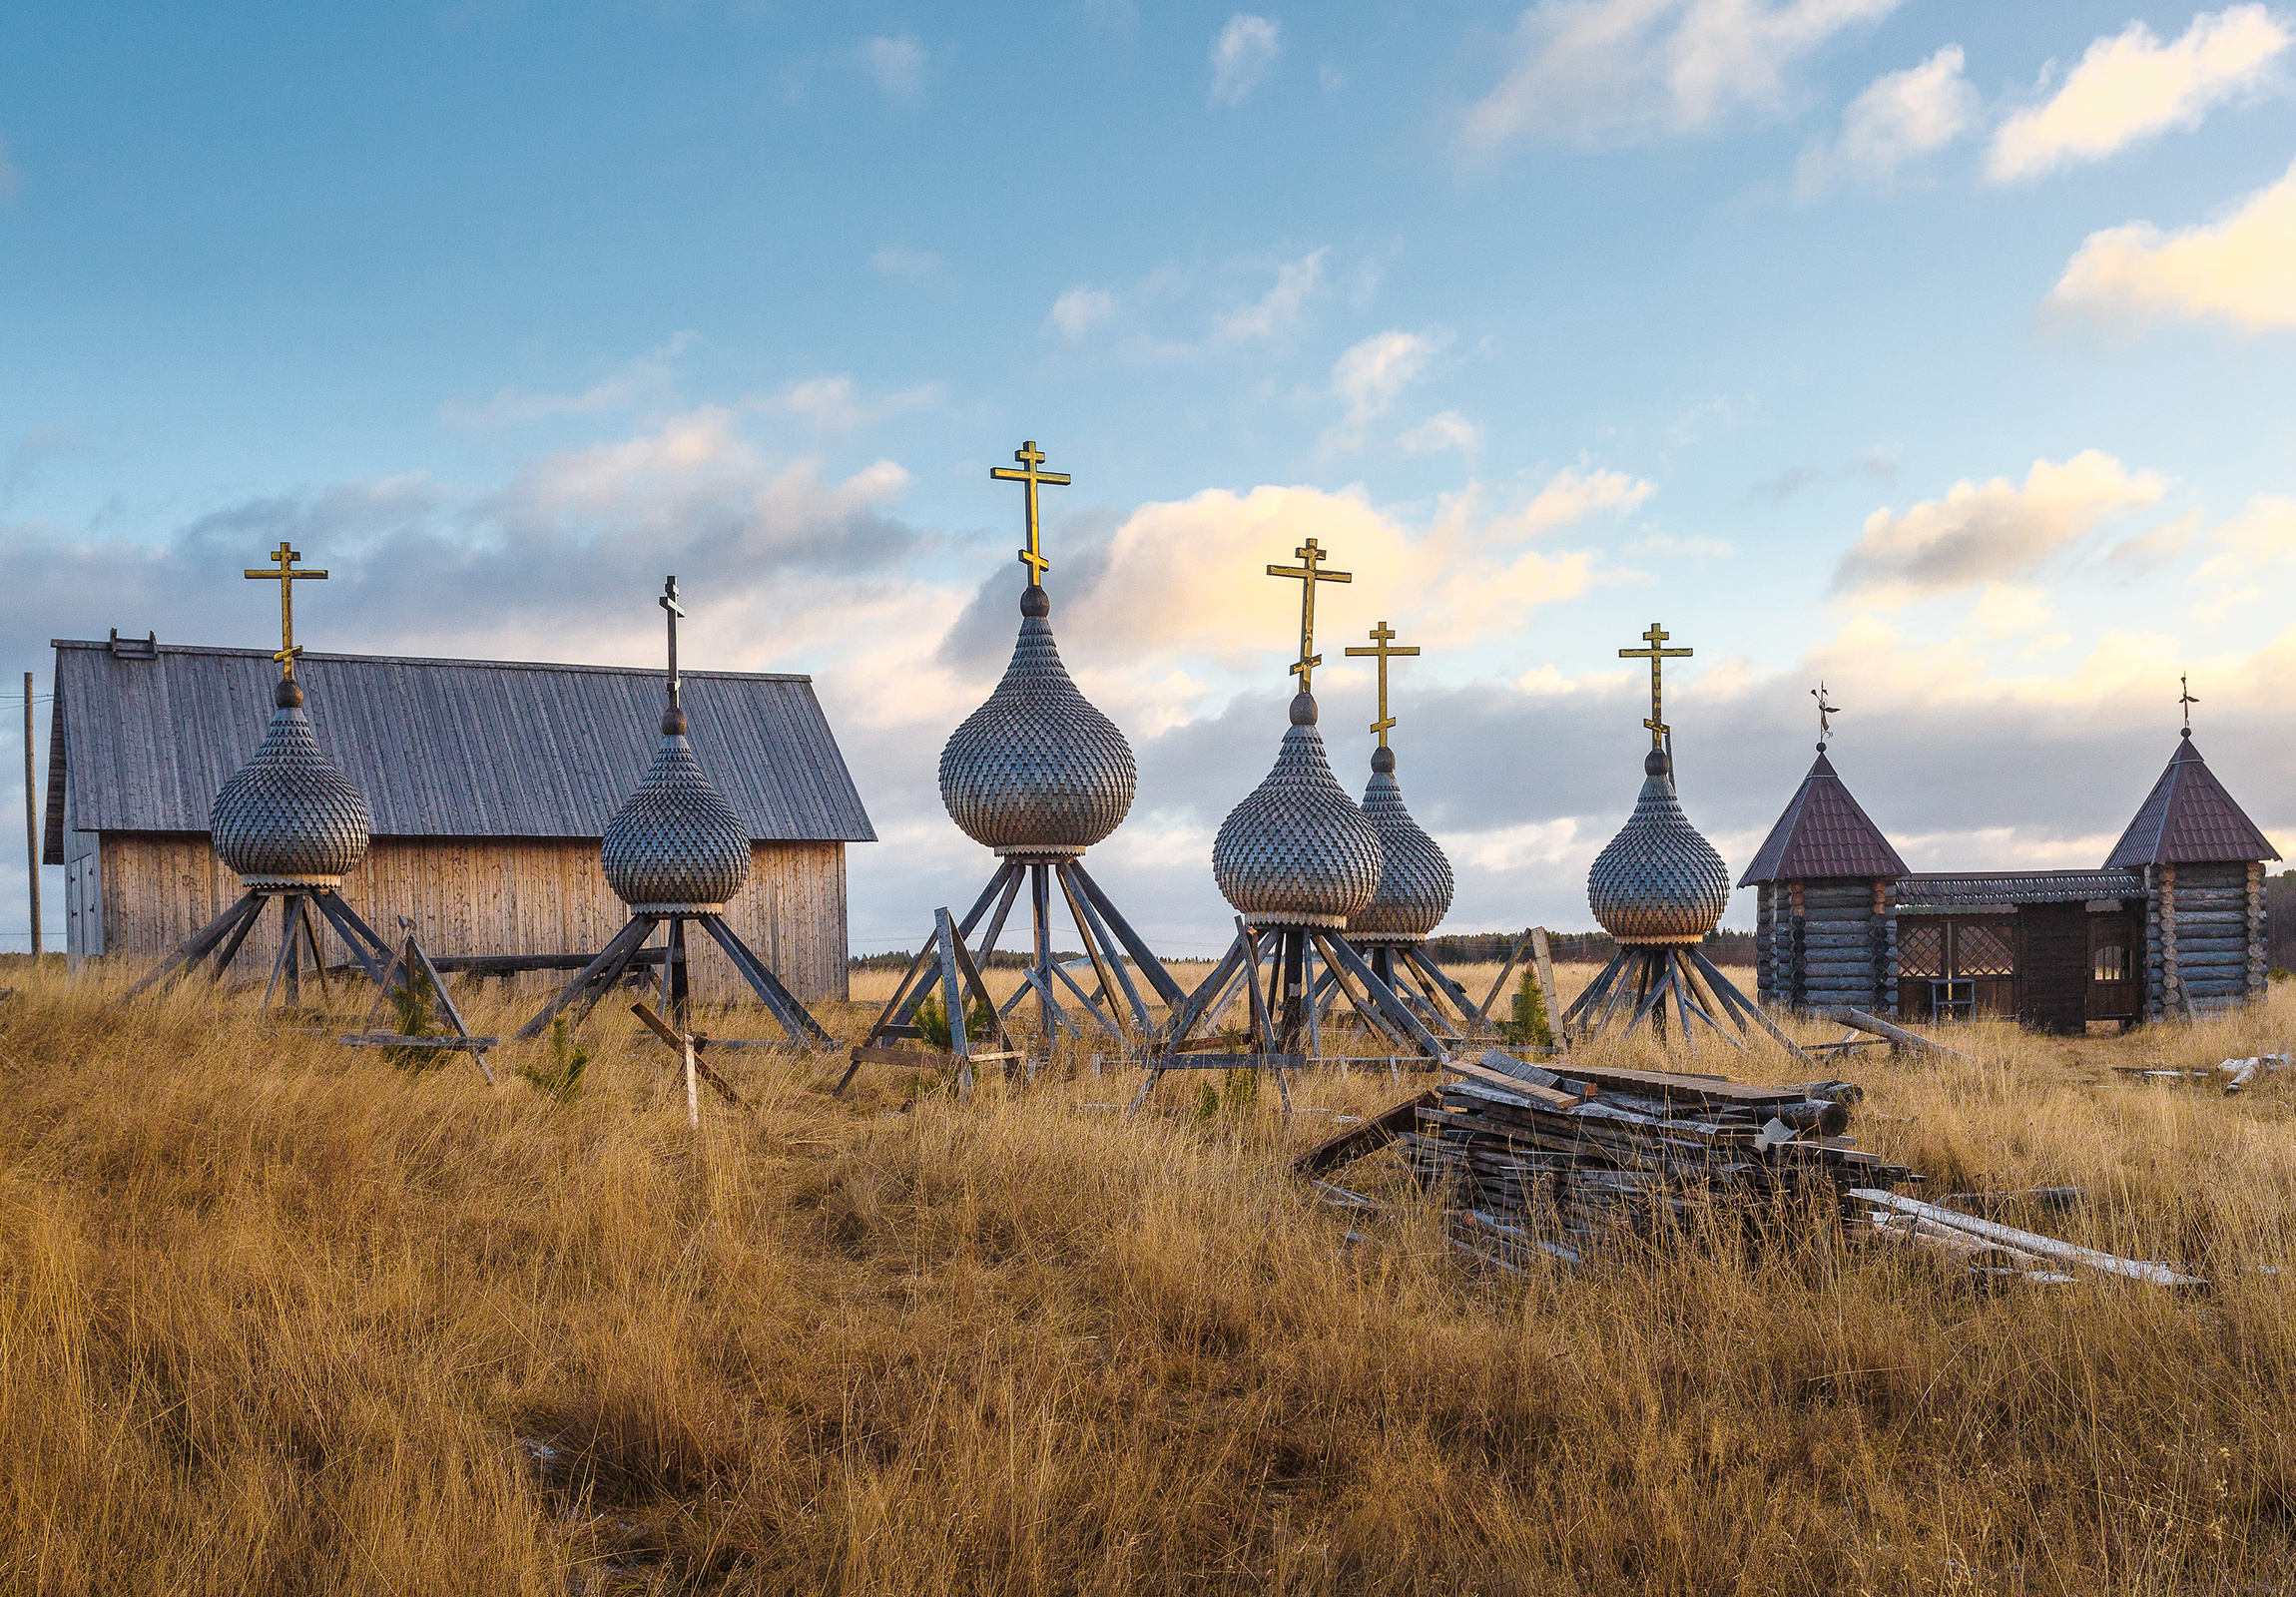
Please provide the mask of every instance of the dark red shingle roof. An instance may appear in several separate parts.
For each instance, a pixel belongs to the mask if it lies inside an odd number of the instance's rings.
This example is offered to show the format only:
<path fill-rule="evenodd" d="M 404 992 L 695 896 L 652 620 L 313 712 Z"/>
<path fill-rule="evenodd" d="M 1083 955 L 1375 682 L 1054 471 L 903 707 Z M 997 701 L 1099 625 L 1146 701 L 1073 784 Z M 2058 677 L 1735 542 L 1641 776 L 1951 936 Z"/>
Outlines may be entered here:
<path fill-rule="evenodd" d="M 2158 781 L 2105 862 L 2107 868 L 2179 863 L 2278 860 L 2280 854 L 2215 779 L 2187 732 Z"/>
<path fill-rule="evenodd" d="M 1808 775 L 1737 885 L 1783 880 L 1837 878 L 1888 878 L 1907 874 L 1905 862 L 1847 790 L 1821 750 Z"/>

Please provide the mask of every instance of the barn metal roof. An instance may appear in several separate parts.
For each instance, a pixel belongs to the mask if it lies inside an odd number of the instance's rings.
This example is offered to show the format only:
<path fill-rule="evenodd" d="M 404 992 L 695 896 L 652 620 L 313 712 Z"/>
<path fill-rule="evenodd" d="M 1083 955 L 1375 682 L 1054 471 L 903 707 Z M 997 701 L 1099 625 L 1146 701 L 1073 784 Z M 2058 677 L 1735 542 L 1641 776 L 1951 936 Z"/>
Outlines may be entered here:
<path fill-rule="evenodd" d="M 1918 873 L 1905 875 L 1895 886 L 1895 902 L 1900 911 L 1943 910 L 1974 908 L 2012 908 L 2018 904 L 2057 903 L 2145 897 L 2145 881 L 2139 871 L 2108 868 L 2099 870 L 2070 870 L 1983 873 Z"/>
<path fill-rule="evenodd" d="M 2168 765 L 2107 859 L 2106 867 L 2193 862 L 2248 862 L 2280 859 L 2280 855 L 2214 777 L 2185 730 Z"/>
<path fill-rule="evenodd" d="M 1739 887 L 1770 881 L 1836 878 L 1882 878 L 1906 875 L 1905 862 L 1842 783 L 1821 749 L 1814 765 L 1738 883 Z"/>
<path fill-rule="evenodd" d="M 659 670 L 305 653 L 296 663 L 317 742 L 367 799 L 376 836 L 596 838 L 644 772 L 658 737 L 664 681 Z M 44 855 L 61 863 L 64 830 L 206 832 L 216 792 L 251 757 L 266 728 L 278 669 L 266 651 L 138 644 L 134 653 L 100 642 L 58 640 Z M 701 763 L 755 840 L 873 841 L 876 836 L 806 675 L 684 672 L 684 703 Z"/>

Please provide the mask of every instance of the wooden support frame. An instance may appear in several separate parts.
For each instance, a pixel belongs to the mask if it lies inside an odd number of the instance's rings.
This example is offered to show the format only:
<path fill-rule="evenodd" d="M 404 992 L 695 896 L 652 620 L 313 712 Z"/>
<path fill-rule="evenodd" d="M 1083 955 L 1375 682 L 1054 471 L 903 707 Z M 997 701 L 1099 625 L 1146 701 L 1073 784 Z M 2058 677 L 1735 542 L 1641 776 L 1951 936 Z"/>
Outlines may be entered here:
<path fill-rule="evenodd" d="M 538 1036 L 563 1011 L 573 1008 L 572 1025 L 580 1026 L 659 926 L 668 925 L 668 950 L 662 965 L 662 989 L 674 1022 L 684 1023 L 687 1004 L 689 943 L 686 923 L 696 921 L 718 946 L 787 1035 L 788 1042 L 802 1048 L 834 1047 L 836 1042 L 770 968 L 716 912 L 636 913 L 620 932 L 515 1034 L 521 1040 Z"/>
<path fill-rule="evenodd" d="M 301 951 L 307 947 L 322 994 L 331 999 L 317 925 L 322 920 L 348 947 L 358 968 L 377 981 L 392 951 L 330 886 L 253 887 L 175 949 L 131 988 L 122 1001 L 130 1002 L 155 987 L 163 991 L 214 956 L 209 979 L 219 983 L 273 900 L 281 902 L 282 941 L 261 1006 L 267 1009 L 284 982 L 287 1004 L 300 1002 Z"/>
<path fill-rule="evenodd" d="M 975 1059 L 1001 1061 L 1007 1067 L 1024 1056 L 1014 1046 L 958 927 L 945 907 L 936 909 L 934 932 L 912 961 L 907 975 L 861 1044 L 853 1047 L 847 1069 L 832 1092 L 840 1097 L 864 1063 L 956 1068 L 959 1102 L 969 1102 L 974 1083 L 972 1068 Z M 916 1029 L 905 1022 L 936 979 L 949 1024 L 950 1048 L 946 1053 L 888 1046 L 892 1040 L 917 1037 Z M 990 1011 L 992 1052 L 976 1055 L 972 1049 L 965 998 L 968 993 Z M 926 979 L 904 1003 L 903 996 L 921 973 Z M 1009 905 L 1018 876 L 1006 887 L 1004 901 Z M 986 905 L 986 892 L 974 912 L 975 916 Z"/>
<path fill-rule="evenodd" d="M 1303 1067 L 1315 1050 L 1326 981 L 1399 1054 L 1416 1054 L 1437 1064 L 1447 1060 L 1451 1049 L 1419 1018 L 1413 1007 L 1336 928 L 1289 925 L 1254 927 L 1237 915 L 1235 938 L 1212 971 L 1177 1007 L 1158 1050 L 1146 1060 L 1146 1076 L 1126 1111 L 1129 1116 L 1144 1107 L 1167 1070 L 1212 1068 L 1273 1070 L 1287 1115 L 1291 1109 L 1288 1072 Z M 1196 1029 L 1218 1015 L 1239 976 L 1245 980 L 1250 1008 L 1251 1052 L 1235 1054 L 1213 1053 L 1224 1041 L 1195 1038 Z M 1270 958 L 1266 986 L 1259 975 L 1264 943 Z"/>
<path fill-rule="evenodd" d="M 1603 1033 L 1623 1011 L 1628 1017 L 1623 1034 L 1630 1035 L 1647 1020 L 1663 1042 L 1672 1029 L 1695 1059 L 1697 1024 L 1702 1023 L 1741 1051 L 1758 1028 L 1804 1065 L 1816 1063 L 1756 1004 L 1744 997 L 1695 945 L 1625 944 L 1569 1007 L 1555 1026 L 1558 1042 L 1567 1032 L 1583 1043 Z"/>
<path fill-rule="evenodd" d="M 1020 984 L 996 1009 L 1001 1023 L 1034 996 L 1046 1057 L 1062 1029 L 1074 1038 L 1086 1035 L 1087 1026 L 1114 1039 L 1156 1037 L 1159 1024 L 1134 974 L 1138 974 L 1167 1009 L 1165 1028 L 1188 997 L 1076 857 L 1011 855 L 1003 858 L 969 911 L 952 929 L 969 957 L 986 964 L 1024 887 L 1029 901 L 1027 961 Z M 916 1005 L 931 988 L 928 956 L 935 944 L 929 941 L 912 960 L 869 1034 L 872 1039 L 914 1037 L 909 1025 Z M 1074 972 L 1052 959 L 1054 902 L 1064 906 L 1094 976 L 1090 992 Z M 994 911 L 977 943 L 970 939 L 993 902 Z"/>
<path fill-rule="evenodd" d="M 491 1087 L 499 1084 L 485 1057 L 487 1050 L 498 1045 L 498 1037 L 478 1037 L 471 1034 L 440 973 L 414 935 L 412 919 L 401 915 L 397 920 L 402 936 L 402 948 L 394 950 L 377 979 L 378 992 L 361 1031 L 340 1036 L 338 1042 L 350 1046 L 427 1047 L 468 1052 Z M 452 1032 L 435 1037 L 374 1030 L 390 992 L 395 986 L 415 994 L 417 969 L 428 985 L 429 1001 Z"/>

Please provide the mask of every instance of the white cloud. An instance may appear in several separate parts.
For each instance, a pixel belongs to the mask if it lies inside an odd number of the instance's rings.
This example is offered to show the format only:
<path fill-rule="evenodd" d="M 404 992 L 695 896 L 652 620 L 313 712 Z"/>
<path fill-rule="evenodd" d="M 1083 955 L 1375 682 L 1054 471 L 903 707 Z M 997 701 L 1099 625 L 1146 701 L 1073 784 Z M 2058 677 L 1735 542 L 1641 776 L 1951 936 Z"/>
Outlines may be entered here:
<path fill-rule="evenodd" d="M 1249 96 L 1281 51 L 1281 25 L 1272 19 L 1245 13 L 1234 13 L 1215 38 L 1209 55 L 1213 72 L 1211 98 L 1216 104 L 1241 105 Z"/>
<path fill-rule="evenodd" d="M 1954 485 L 1944 500 L 1919 502 L 1900 516 L 1881 508 L 1868 517 L 1861 539 L 1839 561 L 1833 583 L 1836 593 L 1855 593 L 1883 602 L 1983 586 L 2030 573 L 2051 557 L 2087 539 L 2114 512 L 2157 504 L 2167 489 L 2168 479 L 2152 471 L 2129 472 L 2118 460 L 2092 448 L 2058 464 L 2036 459 L 2021 488 L 2001 477 L 1982 485 L 1966 479 Z"/>
<path fill-rule="evenodd" d="M 858 47 L 861 63 L 887 97 L 903 103 L 911 103 L 920 97 L 929 61 L 924 47 L 914 35 L 904 33 L 897 36 L 873 36 Z"/>
<path fill-rule="evenodd" d="M 2196 127 L 2211 108 L 2262 85 L 2268 67 L 2291 43 L 2290 29 L 2260 4 L 2245 4 L 2198 16 L 2173 44 L 2163 45 L 2142 21 L 2131 22 L 2121 34 L 2094 41 L 2049 102 L 2013 115 L 1997 130 L 1988 161 L 1988 176 L 1997 183 L 2035 178 L 2069 162 L 2100 160 L 2133 143 L 2172 129 Z"/>
<path fill-rule="evenodd" d="M 1515 538 L 1536 537 L 1576 523 L 1596 513 L 1623 515 L 1637 509 L 1657 490 L 1651 482 L 1609 470 L 1585 471 L 1567 467 L 1557 472 L 1519 512 L 1499 519 L 1496 526 L 1503 535 Z"/>
<path fill-rule="evenodd" d="M 635 357 L 583 392 L 570 394 L 531 391 L 513 386 L 501 387 L 489 401 L 475 405 L 451 399 L 440 404 L 440 419 L 454 425 L 486 429 L 563 416 L 593 415 L 630 408 L 648 397 L 664 397 L 670 392 L 673 362 L 697 340 L 694 331 L 679 331 L 659 347 Z"/>
<path fill-rule="evenodd" d="M 1114 311 L 1115 299 L 1110 291 L 1080 284 L 1063 292 L 1055 301 L 1048 317 L 1069 339 L 1078 338 L 1094 324 L 1108 318 Z"/>
<path fill-rule="evenodd" d="M 1230 343 L 1278 336 L 1292 328 L 1306 302 L 1320 287 L 1327 249 L 1320 249 L 1299 260 L 1282 265 L 1276 281 L 1261 299 L 1220 316 L 1213 325 L 1215 342 Z"/>
<path fill-rule="evenodd" d="M 857 401 L 851 376 L 841 375 L 794 383 L 772 396 L 750 401 L 750 407 L 762 413 L 796 418 L 821 431 L 854 431 L 909 411 L 927 408 L 939 402 L 940 388 L 930 383 L 894 392 L 874 401 Z"/>
<path fill-rule="evenodd" d="M 1845 111 L 1840 136 L 1830 145 L 1817 145 L 1804 153 L 1797 168 L 1797 189 L 1804 199 L 1813 199 L 1838 180 L 1887 188 L 1904 164 L 1948 146 L 1966 130 L 1977 111 L 1978 93 L 1963 77 L 1964 53 L 1959 45 L 1947 45 L 1921 65 L 1876 79 Z"/>
<path fill-rule="evenodd" d="M 1448 331 L 1422 333 L 1391 330 L 1368 337 L 1344 351 L 1332 369 L 1333 391 L 1349 403 L 1347 422 L 1357 425 L 1385 413 L 1404 388 L 1419 378 L 1433 358 L 1452 341 Z"/>
<path fill-rule="evenodd" d="M 2296 328 L 2296 164 L 2279 181 L 2251 195 L 2221 221 L 2165 233 L 2147 222 L 2132 223 L 2091 234 L 2074 255 L 2048 297 L 2051 303 L 2140 319 L 2159 317 L 2224 320 L 2250 332 Z"/>
<path fill-rule="evenodd" d="M 2296 497 L 2260 495 L 2238 516 L 2218 529 L 2213 540 L 2218 550 L 2194 572 L 2188 581 L 2216 588 L 2218 607 L 2262 597 L 2263 590 L 2257 579 L 2274 568 L 2296 565 Z"/>
<path fill-rule="evenodd" d="M 1470 460 L 1479 455 L 1484 443 L 1484 428 L 1454 410 L 1445 410 L 1428 418 L 1400 435 L 1396 442 L 1407 454 L 1426 455 L 1451 450 Z"/>
<path fill-rule="evenodd" d="M 1607 145 L 1662 135 L 1705 132 L 1738 112 L 1775 113 L 1788 102 L 1790 69 L 1840 33 L 1888 15 L 1902 0 L 1542 0 L 1521 14 L 1512 43 L 1513 63 L 1501 83 L 1466 113 L 1460 135 L 1468 148 L 1487 152 L 1519 139 Z"/>

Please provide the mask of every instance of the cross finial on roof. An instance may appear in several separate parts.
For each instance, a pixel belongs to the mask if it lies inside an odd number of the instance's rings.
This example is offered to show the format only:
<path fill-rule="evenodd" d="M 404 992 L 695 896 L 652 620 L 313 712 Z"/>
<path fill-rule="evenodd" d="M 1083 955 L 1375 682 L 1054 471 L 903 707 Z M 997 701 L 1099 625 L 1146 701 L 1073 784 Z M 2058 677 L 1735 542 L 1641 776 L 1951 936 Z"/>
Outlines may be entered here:
<path fill-rule="evenodd" d="M 1826 685 L 1822 682 L 1811 694 L 1816 699 L 1820 725 L 1820 738 L 1816 750 L 1822 755 L 1826 752 L 1830 735 L 1830 715 L 1840 713 L 1842 707 L 1834 706 L 1828 701 Z"/>
<path fill-rule="evenodd" d="M 677 648 L 677 622 L 685 613 L 679 601 L 677 579 L 674 574 L 667 576 L 663 593 L 657 602 L 666 611 L 667 627 L 668 694 L 671 707 L 679 707 L 680 685 Z"/>
<path fill-rule="evenodd" d="M 1300 677 L 1300 692 L 1311 692 L 1312 669 L 1321 663 L 1321 657 L 1313 652 L 1316 583 L 1322 582 L 1352 583 L 1352 573 L 1318 569 L 1330 552 L 1321 548 L 1317 540 L 1311 536 L 1294 553 L 1304 563 L 1299 567 L 1287 567 L 1271 564 L 1266 568 L 1269 575 L 1300 579 L 1303 583 L 1303 601 L 1300 657 L 1288 670 Z"/>
<path fill-rule="evenodd" d="M 1388 747 L 1387 732 L 1398 723 L 1388 712 L 1388 663 L 1391 658 L 1418 656 L 1421 652 L 1419 646 L 1393 647 L 1391 642 L 1397 635 L 1383 618 L 1367 635 L 1375 641 L 1372 647 L 1351 646 L 1344 651 L 1349 657 L 1378 657 L 1378 718 L 1369 730 L 1378 736 L 1380 749 Z"/>
<path fill-rule="evenodd" d="M 243 572 L 247 580 L 275 580 L 281 583 L 283 648 L 271 657 L 282 664 L 284 677 L 291 679 L 293 659 L 303 651 L 294 644 L 292 634 L 291 581 L 305 579 L 326 579 L 326 570 L 293 570 L 294 562 L 302 557 L 292 549 L 287 540 L 283 539 L 281 546 L 269 556 L 278 569 L 250 569 Z"/>
<path fill-rule="evenodd" d="M 2180 673 L 2180 702 L 2183 714 L 2183 730 L 2181 736 L 2187 740 L 2190 736 L 2190 707 L 2200 701 L 2189 694 L 2188 675 Z"/>
<path fill-rule="evenodd" d="M 1651 732 L 1654 750 L 1664 749 L 1668 729 L 1661 715 L 1661 663 L 1666 658 L 1688 658 L 1694 653 L 1690 648 L 1666 649 L 1661 646 L 1671 636 L 1655 620 L 1649 629 L 1640 635 L 1648 646 L 1642 650 L 1620 649 L 1619 658 L 1648 658 L 1651 664 L 1651 717 L 1642 724 Z"/>
<path fill-rule="evenodd" d="M 1068 485 L 1071 480 L 1068 474 L 1044 472 L 1038 469 L 1047 458 L 1031 439 L 1014 452 L 1014 459 L 1021 464 L 1021 469 L 992 468 L 990 475 L 994 479 L 1024 483 L 1025 548 L 1018 552 L 1018 560 L 1030 569 L 1030 586 L 1041 586 L 1041 577 L 1050 564 L 1040 553 L 1038 485 Z"/>

